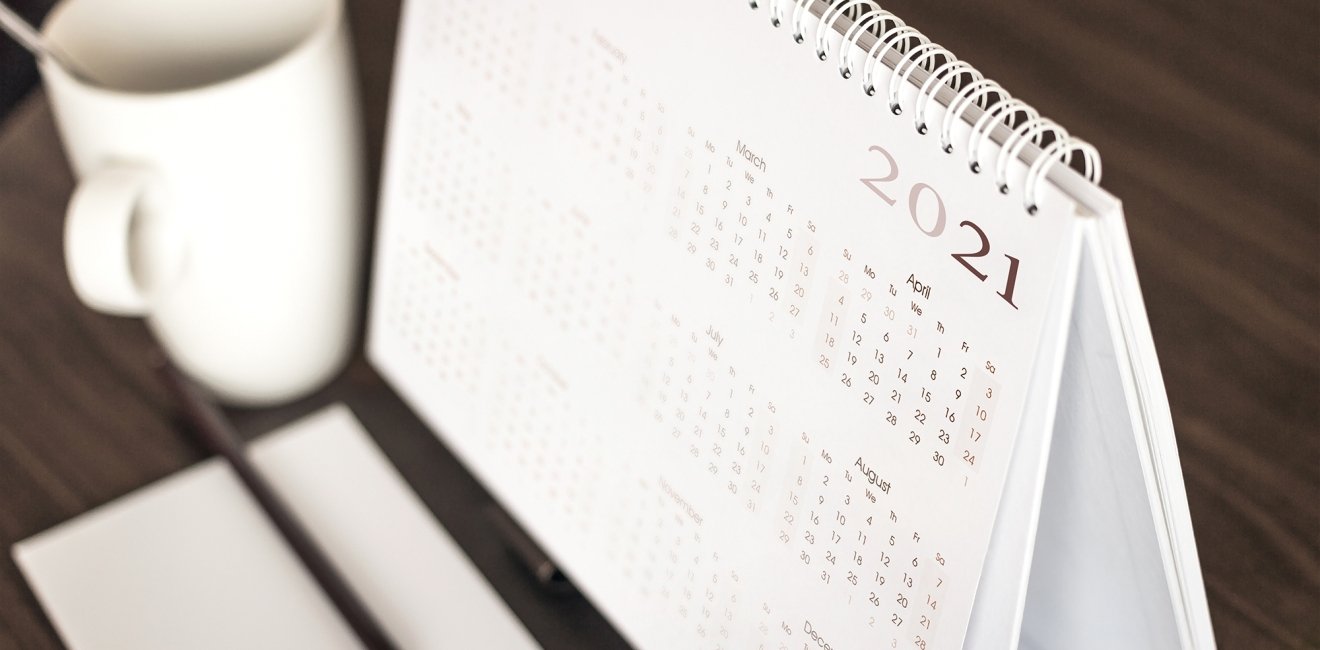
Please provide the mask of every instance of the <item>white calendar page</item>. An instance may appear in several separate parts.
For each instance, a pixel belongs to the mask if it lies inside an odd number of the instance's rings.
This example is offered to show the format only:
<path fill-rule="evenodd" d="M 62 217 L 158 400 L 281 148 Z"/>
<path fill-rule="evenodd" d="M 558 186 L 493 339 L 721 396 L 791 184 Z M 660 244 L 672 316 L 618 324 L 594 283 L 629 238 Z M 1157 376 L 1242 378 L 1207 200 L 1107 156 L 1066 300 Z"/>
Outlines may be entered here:
<path fill-rule="evenodd" d="M 370 315 L 369 351 L 374 363 L 633 644 L 648 648 L 958 647 L 964 638 L 1057 274 L 1074 228 L 1071 202 L 1049 187 L 1037 216 L 1027 216 L 1018 190 L 1000 195 L 989 173 L 972 174 L 962 145 L 953 156 L 849 80 L 743 1 L 496 3 L 409 1 L 405 9 L 395 81 Z"/>

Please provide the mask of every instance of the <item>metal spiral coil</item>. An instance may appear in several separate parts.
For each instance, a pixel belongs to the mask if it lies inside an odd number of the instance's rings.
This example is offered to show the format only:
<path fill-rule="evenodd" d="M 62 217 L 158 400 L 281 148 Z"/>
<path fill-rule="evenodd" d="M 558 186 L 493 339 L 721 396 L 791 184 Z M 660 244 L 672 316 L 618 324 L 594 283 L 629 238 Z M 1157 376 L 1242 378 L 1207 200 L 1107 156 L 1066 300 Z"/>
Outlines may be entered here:
<path fill-rule="evenodd" d="M 816 57 L 823 62 L 830 58 L 831 34 L 843 34 L 836 55 L 840 77 L 851 80 L 854 73 L 854 55 L 863 55 L 861 82 L 863 92 L 872 97 L 876 94 L 875 76 L 878 65 L 894 66 L 886 91 L 887 106 L 892 114 L 901 115 L 908 108 L 912 111 L 914 129 L 923 136 L 932 130 L 927 118 L 931 101 L 945 88 L 954 92 L 939 126 L 939 147 L 949 155 L 955 152 L 954 126 L 960 122 L 970 122 L 972 126 L 965 144 L 969 169 L 975 174 L 984 170 L 982 151 L 992 144 L 996 127 L 1004 126 L 1010 131 L 991 162 L 999 192 L 1010 193 L 1008 174 L 1012 161 L 1022 159 L 1028 145 L 1035 146 L 1039 153 L 1029 164 L 1023 187 L 1023 207 L 1032 216 L 1038 211 L 1040 185 L 1055 164 L 1071 165 L 1080 161 L 1082 175 L 1090 182 L 1099 183 L 1101 175 L 1100 155 L 1094 146 L 1072 135 L 1022 100 L 1012 97 L 1004 88 L 878 4 L 877 0 L 746 0 L 753 10 L 768 4 L 772 26 L 779 27 L 787 15 L 792 39 L 799 44 L 806 42 L 808 18 L 818 17 L 813 40 Z M 903 105 L 902 88 L 917 83 L 916 73 L 919 69 L 925 72 L 914 101 L 907 107 Z M 974 106 L 981 112 L 974 120 L 966 114 Z M 861 43 L 868 34 L 873 40 L 868 48 Z M 885 62 L 893 54 L 898 61 Z"/>

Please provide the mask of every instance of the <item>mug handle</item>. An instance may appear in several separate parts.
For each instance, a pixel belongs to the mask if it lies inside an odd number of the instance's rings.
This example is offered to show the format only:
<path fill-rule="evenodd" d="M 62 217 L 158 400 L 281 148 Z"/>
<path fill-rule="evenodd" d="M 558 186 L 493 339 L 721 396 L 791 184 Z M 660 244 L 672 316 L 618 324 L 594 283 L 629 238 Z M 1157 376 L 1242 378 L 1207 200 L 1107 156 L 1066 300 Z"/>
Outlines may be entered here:
<path fill-rule="evenodd" d="M 67 208 L 64 242 L 67 271 L 76 294 L 89 307 L 110 314 L 125 316 L 145 316 L 152 301 L 180 273 L 183 248 L 176 226 L 162 207 L 155 176 L 145 168 L 110 165 L 83 176 Z"/>

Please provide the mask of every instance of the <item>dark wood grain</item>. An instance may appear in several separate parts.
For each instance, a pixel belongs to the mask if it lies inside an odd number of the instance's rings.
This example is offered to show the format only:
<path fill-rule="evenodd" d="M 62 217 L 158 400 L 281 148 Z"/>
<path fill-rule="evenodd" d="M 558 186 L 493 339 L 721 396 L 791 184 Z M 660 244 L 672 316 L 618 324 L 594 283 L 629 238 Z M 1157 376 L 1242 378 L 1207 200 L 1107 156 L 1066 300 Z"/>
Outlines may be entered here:
<path fill-rule="evenodd" d="M 1022 0 L 989 3 L 892 0 L 883 4 L 1099 148 L 1105 157 L 1105 187 L 1122 198 L 1174 417 L 1194 525 L 1218 641 L 1225 648 L 1320 648 L 1320 321 L 1320 66 L 1320 5 L 1312 0 L 1198 2 L 1194 0 L 1080 3 Z M 35 93 L 0 126 L 0 545 L 5 546 L 197 461 L 201 456 L 172 422 L 172 408 L 148 367 L 149 338 L 140 322 L 101 316 L 79 306 L 65 279 L 60 248 L 61 212 L 72 186 L 42 95 Z M 332 400 L 348 401 L 390 457 L 542 641 L 553 646 L 618 644 L 618 639 L 581 598 L 546 598 L 488 537 L 493 531 L 472 505 L 490 499 L 359 358 L 334 385 L 313 398 L 280 409 L 232 413 L 241 430 L 261 431 Z M 397 2 L 349 2 L 357 38 L 375 178 L 384 119 Z M 0 649 L 58 647 L 58 640 L 10 562 L 0 562 Z"/>

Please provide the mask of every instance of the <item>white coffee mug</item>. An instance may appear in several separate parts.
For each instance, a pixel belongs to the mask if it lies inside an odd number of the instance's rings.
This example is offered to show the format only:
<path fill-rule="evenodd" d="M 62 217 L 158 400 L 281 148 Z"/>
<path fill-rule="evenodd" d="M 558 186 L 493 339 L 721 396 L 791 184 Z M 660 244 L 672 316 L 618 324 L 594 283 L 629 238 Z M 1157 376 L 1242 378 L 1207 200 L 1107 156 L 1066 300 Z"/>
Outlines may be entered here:
<path fill-rule="evenodd" d="M 42 32 L 83 74 L 74 75 L 47 58 L 40 68 L 63 142 L 79 182 L 68 208 L 65 236 L 66 263 L 75 291 L 88 306 L 112 314 L 144 316 L 176 363 L 228 402 L 253 405 L 288 400 L 314 390 L 338 372 L 350 354 L 354 332 L 364 196 L 363 148 L 350 41 L 340 0 L 64 0 L 49 14 Z"/>

